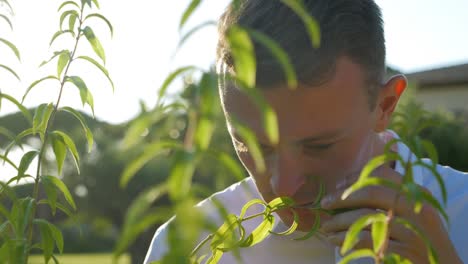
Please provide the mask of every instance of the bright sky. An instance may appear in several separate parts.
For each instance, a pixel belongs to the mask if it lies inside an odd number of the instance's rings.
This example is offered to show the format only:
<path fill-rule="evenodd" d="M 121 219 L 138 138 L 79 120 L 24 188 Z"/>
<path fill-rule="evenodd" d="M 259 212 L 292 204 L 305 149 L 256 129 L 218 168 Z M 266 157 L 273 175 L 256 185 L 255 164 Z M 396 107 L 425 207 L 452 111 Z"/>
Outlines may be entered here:
<path fill-rule="evenodd" d="M 115 84 L 115 94 L 111 89 L 105 78 L 89 64 L 75 65 L 71 73 L 82 76 L 94 95 L 96 118 L 113 123 L 123 122 L 135 116 L 139 110 L 139 99 L 151 106 L 155 103 L 158 88 L 170 71 L 184 65 L 197 65 L 207 69 L 214 61 L 216 38 L 216 31 L 214 27 L 207 28 L 194 35 L 183 47 L 177 55 L 173 56 L 180 36 L 178 25 L 182 12 L 191 0 L 163 1 L 134 0 L 130 1 L 100 0 L 101 8 L 100 13 L 107 17 L 114 25 L 114 36 L 111 40 L 107 27 L 97 19 L 92 21 L 94 30 L 106 49 L 107 61 L 106 65 Z M 436 67 L 468 62 L 468 0 L 376 0 L 383 10 L 387 43 L 387 58 L 390 65 L 405 72 L 409 72 Z M 12 32 L 5 21 L 0 20 L 0 37 L 11 41 L 21 50 L 22 62 L 18 62 L 9 50 L 0 44 L 0 63 L 12 67 L 21 77 L 20 83 L 4 70 L 0 69 L 0 89 L 20 99 L 26 89 L 33 81 L 54 73 L 56 69 L 55 63 L 41 69 L 37 67 L 42 61 L 49 58 L 53 51 L 71 47 L 65 37 L 49 48 L 48 44 L 51 37 L 58 29 L 59 17 L 56 11 L 62 1 L 57 0 L 37 1 L 11 1 L 16 15 L 12 19 L 14 28 Z M 201 6 L 189 21 L 185 31 L 204 21 L 217 19 L 229 0 L 203 0 Z M 34 90 L 26 100 L 26 106 L 34 106 L 40 103 L 55 101 L 57 94 L 57 85 L 51 82 L 45 83 Z M 71 86 L 65 92 L 62 104 L 82 109 L 77 89 Z M 82 42 L 77 52 L 94 56 L 88 43 Z M 4 103 L 0 111 L 1 115 L 17 110 L 13 106 Z"/>

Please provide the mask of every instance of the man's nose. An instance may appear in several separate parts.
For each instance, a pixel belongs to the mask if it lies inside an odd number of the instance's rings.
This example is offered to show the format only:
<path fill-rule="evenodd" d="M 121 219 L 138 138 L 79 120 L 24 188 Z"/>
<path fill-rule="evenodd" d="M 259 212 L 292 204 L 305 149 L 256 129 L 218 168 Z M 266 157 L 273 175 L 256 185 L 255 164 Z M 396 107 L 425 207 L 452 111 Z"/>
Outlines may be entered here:
<path fill-rule="evenodd" d="M 278 196 L 284 196 L 293 197 L 300 188 L 306 181 L 304 174 L 303 169 L 300 163 L 300 159 L 297 155 L 293 155 L 288 153 L 278 153 L 269 165 L 271 172 L 271 177 L 270 182 L 273 192 Z"/>

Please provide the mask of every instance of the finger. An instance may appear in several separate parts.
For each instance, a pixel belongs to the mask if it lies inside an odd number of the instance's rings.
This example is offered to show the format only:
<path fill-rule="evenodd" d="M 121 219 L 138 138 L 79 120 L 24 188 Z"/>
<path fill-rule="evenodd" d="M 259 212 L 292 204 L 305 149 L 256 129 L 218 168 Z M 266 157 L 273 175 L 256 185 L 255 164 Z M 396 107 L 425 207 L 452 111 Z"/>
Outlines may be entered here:
<path fill-rule="evenodd" d="M 356 222 L 360 218 L 367 215 L 371 215 L 379 213 L 383 213 L 372 209 L 366 208 L 358 209 L 342 213 L 335 215 L 328 220 L 322 223 L 320 230 L 325 233 L 336 233 L 348 230 L 352 224 Z M 390 234 L 390 238 L 396 241 L 410 241 L 414 239 L 414 233 L 403 226 L 391 220 L 389 227 Z M 368 226 L 364 229 L 370 230 L 370 226 Z"/>
<path fill-rule="evenodd" d="M 427 259 L 427 250 L 416 247 L 410 243 L 404 243 L 390 239 L 389 239 L 387 243 L 385 251 L 385 255 L 396 254 L 402 257 L 410 260 L 414 263 L 426 263 Z M 367 230 L 364 230 L 359 233 L 357 242 L 353 248 L 353 250 L 364 249 L 370 249 L 376 251 L 373 247 L 372 237 L 371 232 Z M 328 235 L 326 238 L 329 242 L 341 248 L 344 242 L 346 236 L 346 232 L 339 232 L 332 235 Z"/>

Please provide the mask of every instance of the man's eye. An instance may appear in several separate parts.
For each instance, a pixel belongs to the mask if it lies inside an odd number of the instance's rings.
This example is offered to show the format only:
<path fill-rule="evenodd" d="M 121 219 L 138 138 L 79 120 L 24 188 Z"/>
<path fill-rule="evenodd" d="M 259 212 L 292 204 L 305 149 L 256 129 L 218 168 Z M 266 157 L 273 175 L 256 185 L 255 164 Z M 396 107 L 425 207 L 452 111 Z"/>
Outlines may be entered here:
<path fill-rule="evenodd" d="M 304 149 L 307 151 L 316 151 L 314 152 L 320 151 L 324 151 L 329 149 L 335 144 L 333 143 L 329 143 L 327 144 L 320 144 L 308 145 L 304 145 Z"/>

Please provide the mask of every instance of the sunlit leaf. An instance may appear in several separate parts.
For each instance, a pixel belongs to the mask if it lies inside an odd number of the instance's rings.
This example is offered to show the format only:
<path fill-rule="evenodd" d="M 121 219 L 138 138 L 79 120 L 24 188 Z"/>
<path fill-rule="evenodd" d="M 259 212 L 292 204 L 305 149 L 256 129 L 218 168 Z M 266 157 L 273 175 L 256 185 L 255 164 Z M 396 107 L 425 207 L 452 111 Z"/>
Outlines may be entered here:
<path fill-rule="evenodd" d="M 297 228 L 299 224 L 299 219 L 298 215 L 296 211 L 292 210 L 293 216 L 293 222 L 290 227 L 286 230 L 282 232 L 277 233 L 277 232 L 271 231 L 269 232 L 276 235 L 280 235 L 284 236 L 289 235 L 296 231 Z"/>
<path fill-rule="evenodd" d="M 208 147 L 212 137 L 215 127 L 214 121 L 209 119 L 205 117 L 201 117 L 203 118 L 200 118 L 197 124 L 195 132 L 195 141 L 198 149 L 202 150 L 206 150 Z"/>
<path fill-rule="evenodd" d="M 181 74 L 196 69 L 196 67 L 192 66 L 186 66 L 184 67 L 178 68 L 178 69 L 174 71 L 170 74 L 168 76 L 164 81 L 161 87 L 158 92 L 157 104 L 155 105 L 159 106 L 161 103 L 162 99 L 163 99 L 167 89 L 169 86 L 173 81 L 173 80 Z"/>
<path fill-rule="evenodd" d="M 32 126 L 33 134 L 36 134 L 37 130 L 37 129 L 39 125 L 42 121 L 43 115 L 46 108 L 48 104 L 44 103 L 44 104 L 39 105 L 36 109 L 35 113 L 33 117 L 33 124 Z"/>
<path fill-rule="evenodd" d="M 76 210 L 76 205 L 72 196 L 66 185 L 58 178 L 53 176 L 44 175 L 40 177 L 42 181 L 48 181 L 54 185 L 61 191 L 69 205 L 74 209 Z"/>
<path fill-rule="evenodd" d="M 0 42 L 4 43 L 6 45 L 13 51 L 15 55 L 18 59 L 19 60 L 21 60 L 20 52 L 19 51 L 15 45 L 9 41 L 5 39 L 1 38 L 0 37 Z"/>
<path fill-rule="evenodd" d="M 58 12 L 64 7 L 67 5 L 72 5 L 78 8 L 79 9 L 80 9 L 79 5 L 73 1 L 66 1 L 62 3 L 59 7 L 57 11 Z"/>
<path fill-rule="evenodd" d="M 286 52 L 272 39 L 267 35 L 259 31 L 256 31 L 252 29 L 246 29 L 250 36 L 261 44 L 267 48 L 280 64 L 286 77 L 287 83 L 289 88 L 294 89 L 297 87 L 298 83 L 295 71 L 293 66 Z"/>
<path fill-rule="evenodd" d="M 371 178 L 366 178 L 363 180 L 359 180 L 352 185 L 344 191 L 341 197 L 341 199 L 345 199 L 354 192 L 365 187 L 372 186 L 383 186 L 399 191 L 401 187 L 399 184 L 393 181 L 382 178 L 374 177 L 369 177 Z"/>
<path fill-rule="evenodd" d="M 75 37 L 75 33 L 71 29 L 69 30 L 60 30 L 55 33 L 51 39 L 49 43 L 49 46 L 52 46 L 53 42 L 60 36 L 67 33 L 71 34 L 74 38 Z M 45 64 L 44 61 L 42 65 L 41 63 L 41 66 Z"/>
<path fill-rule="evenodd" d="M 87 61 L 91 63 L 99 69 L 106 77 L 109 81 L 112 87 L 113 92 L 114 90 L 114 84 L 106 68 L 103 66 L 98 62 L 92 58 L 87 56 L 80 56 L 76 58 L 78 59 L 82 59 Z"/>
<path fill-rule="evenodd" d="M 88 104 L 91 108 L 94 117 L 94 101 L 91 93 L 83 80 L 78 76 L 67 76 L 66 81 L 72 83 L 79 89 L 80 93 L 80 97 L 83 105 Z"/>
<path fill-rule="evenodd" d="M 270 233 L 270 232 L 273 227 L 275 219 L 272 214 L 267 216 L 264 216 L 262 223 L 252 231 L 252 232 L 240 245 L 240 247 L 249 247 L 253 246 L 258 243 L 262 242 Z"/>
<path fill-rule="evenodd" d="M 361 250 L 356 250 L 342 258 L 338 264 L 346 264 L 353 260 L 354 260 L 367 257 L 372 257 L 374 260 L 376 257 L 373 251 L 369 249 L 359 249 Z"/>
<path fill-rule="evenodd" d="M 440 263 L 439 262 L 437 253 L 431 242 L 426 235 L 420 228 L 409 221 L 407 219 L 399 217 L 395 217 L 394 219 L 395 223 L 401 224 L 402 225 L 413 232 L 424 242 L 427 249 L 429 263 L 434 264 Z"/>
<path fill-rule="evenodd" d="M 437 169 L 437 167 L 426 163 L 421 161 L 418 161 L 413 164 L 416 166 L 421 166 L 427 168 L 432 174 L 436 179 L 439 185 L 441 191 L 442 197 L 444 204 L 448 203 L 447 202 L 447 190 L 443 179 L 442 176 Z"/>
<path fill-rule="evenodd" d="M 92 0 L 92 1 L 99 10 L 100 6 L 98 0 Z"/>
<path fill-rule="evenodd" d="M 212 255 L 207 261 L 206 263 L 209 264 L 217 264 L 221 258 L 223 254 L 223 251 L 219 250 L 215 250 Z"/>
<path fill-rule="evenodd" d="M 182 17 L 179 24 L 179 29 L 180 31 L 189 18 L 199 5 L 201 2 L 201 0 L 192 0 L 183 13 Z"/>
<path fill-rule="evenodd" d="M 14 170 L 18 170 L 18 168 L 9 158 L 5 156 L 0 154 L 0 159 L 9 164 L 14 168 L 16 169 Z"/>
<path fill-rule="evenodd" d="M 300 241 L 309 239 L 311 237 L 317 234 L 318 230 L 320 226 L 320 214 L 317 212 L 315 212 L 314 224 L 313 225 L 309 231 L 304 235 L 301 237 L 292 239 L 295 240 Z"/>
<path fill-rule="evenodd" d="M 314 48 L 318 48 L 320 47 L 321 39 L 321 35 L 320 28 L 318 23 L 307 11 L 303 5 L 302 1 L 294 0 L 281 0 L 281 1 L 294 11 L 301 19 L 303 22 L 308 32 L 311 43 Z"/>
<path fill-rule="evenodd" d="M 241 82 L 240 85 L 242 86 L 246 86 L 246 88 L 251 88 L 255 86 L 256 78 L 256 61 L 253 44 L 248 34 L 245 30 L 240 27 L 236 26 L 232 26 L 227 33 L 227 38 L 234 60 L 235 70 L 237 79 Z"/>
<path fill-rule="evenodd" d="M 0 14 L 0 17 L 4 19 L 9 25 L 12 30 L 13 30 L 13 27 L 11 22 L 8 17 L 2 14 Z"/>
<path fill-rule="evenodd" d="M 56 159 L 58 174 L 61 175 L 62 171 L 63 164 L 65 160 L 66 156 L 66 146 L 63 141 L 61 137 L 57 137 L 53 133 L 51 137 L 53 151 L 55 155 Z"/>
<path fill-rule="evenodd" d="M 41 182 L 47 196 L 48 203 L 52 211 L 52 213 L 55 217 L 56 212 L 57 196 L 57 189 L 55 185 L 50 181 L 46 179 L 45 181 L 44 178 Z"/>
<path fill-rule="evenodd" d="M 387 237 L 388 227 L 388 225 L 386 221 L 374 221 L 371 228 L 372 241 L 373 243 L 374 252 L 380 252 L 380 251 L 384 244 Z"/>
<path fill-rule="evenodd" d="M 237 216 L 234 214 L 228 214 L 223 224 L 215 232 L 210 244 L 210 249 L 215 250 L 218 248 L 223 248 L 227 247 L 226 243 L 233 242 L 231 241 L 235 239 L 235 232 L 234 232 L 236 228 L 239 224 Z"/>
<path fill-rule="evenodd" d="M 82 115 L 77 111 L 74 109 L 70 107 L 63 107 L 59 109 L 59 110 L 68 112 L 72 114 L 76 119 L 78 119 L 85 133 L 88 145 L 88 152 L 90 152 L 92 148 L 93 144 L 93 135 Z"/>
<path fill-rule="evenodd" d="M 274 211 L 285 208 L 293 206 L 295 203 L 295 202 L 292 198 L 288 197 L 277 197 L 268 203 L 268 207 L 271 208 L 272 211 Z"/>
<path fill-rule="evenodd" d="M 244 179 L 246 175 L 244 173 L 244 169 L 239 164 L 237 160 L 236 160 L 231 156 L 224 152 L 214 152 L 212 156 L 221 164 L 226 168 L 229 173 L 233 174 L 238 181 L 240 181 Z"/>
<path fill-rule="evenodd" d="M 60 18 L 59 27 L 62 32 L 63 28 L 63 22 L 67 16 L 74 16 L 78 18 L 79 18 L 79 13 L 75 10 L 68 10 L 63 12 Z"/>
<path fill-rule="evenodd" d="M 191 29 L 181 37 L 178 44 L 175 52 L 177 53 L 178 49 L 179 50 L 189 37 L 193 36 L 192 35 L 200 30 L 205 27 L 210 26 L 215 26 L 218 24 L 214 21 L 206 21 L 196 26 Z"/>
<path fill-rule="evenodd" d="M 179 144 L 181 143 L 170 141 L 157 141 L 149 145 L 144 148 L 142 154 L 138 157 L 130 162 L 125 168 L 120 179 L 120 186 L 124 188 L 133 177 L 145 164 L 156 156 L 162 153 L 168 149 L 181 148 L 183 147 Z"/>
<path fill-rule="evenodd" d="M 48 222 L 42 219 L 34 219 L 32 223 L 36 224 L 39 228 L 41 236 L 41 247 L 43 251 L 44 259 L 44 263 L 48 263 L 52 256 L 55 245 L 54 246 L 55 242 L 50 228 Z"/>
<path fill-rule="evenodd" d="M 34 151 L 30 151 L 23 155 L 23 156 L 18 167 L 18 176 L 23 176 L 30 165 L 34 159 L 39 153 L 37 150 L 32 150 Z"/>
<path fill-rule="evenodd" d="M 241 212 L 239 216 L 239 218 L 243 219 L 248 209 L 254 205 L 255 205 L 259 204 L 264 206 L 265 208 L 265 202 L 263 200 L 259 199 L 253 199 L 249 201 L 242 207 Z"/>
<path fill-rule="evenodd" d="M 234 127 L 236 131 L 246 144 L 249 152 L 253 159 L 255 163 L 256 168 L 258 172 L 264 172 L 266 168 L 265 166 L 265 162 L 258 142 L 255 135 L 252 131 L 252 130 L 245 126 L 234 120 L 234 118 L 231 118 L 231 120 L 234 125 Z"/>
<path fill-rule="evenodd" d="M 9 67 L 5 65 L 1 64 L 0 63 L 0 68 L 2 68 L 6 70 L 16 77 L 19 81 L 20 79 L 20 78 L 18 74 L 13 70 Z"/>
<path fill-rule="evenodd" d="M 51 133 L 57 136 L 57 138 L 61 139 L 62 141 L 70 152 L 71 152 L 73 159 L 75 163 L 75 166 L 78 172 L 79 173 L 80 173 L 79 168 L 79 155 L 74 142 L 68 135 L 61 131 L 56 130 Z"/>
<path fill-rule="evenodd" d="M 43 81 L 50 79 L 54 79 L 58 81 L 61 81 L 55 76 L 51 76 L 53 75 L 49 76 L 48 76 L 35 81 L 27 88 L 25 93 L 22 98 L 22 102 L 24 102 L 26 97 L 32 89 L 33 88 Z"/>
<path fill-rule="evenodd" d="M 105 63 L 106 59 L 104 50 L 100 42 L 96 36 L 95 35 L 92 29 L 88 26 L 86 26 L 83 30 L 83 32 L 85 36 L 91 45 L 96 54 L 101 58 L 105 65 Z"/>
<path fill-rule="evenodd" d="M 189 193 L 192 181 L 192 177 L 195 169 L 196 163 L 195 154 L 190 152 L 182 151 L 177 151 L 173 160 L 173 164 L 170 175 L 167 181 L 169 192 L 169 197 L 174 201 L 178 201 L 184 197 Z"/>
<path fill-rule="evenodd" d="M 360 218 L 353 223 L 349 228 L 346 234 L 346 236 L 342 246 L 339 252 L 343 255 L 345 254 L 355 246 L 359 239 L 359 233 L 367 226 L 377 221 L 385 221 L 386 217 L 384 214 L 380 213 L 377 214 L 365 215 Z"/>
<path fill-rule="evenodd" d="M 0 99 L 3 98 L 4 98 L 12 103 L 17 106 L 29 123 L 32 123 L 32 118 L 30 113 L 28 109 L 27 109 L 13 97 L 6 94 L 0 92 Z"/>
<path fill-rule="evenodd" d="M 105 17 L 103 15 L 96 13 L 92 13 L 94 14 L 90 14 L 85 17 L 84 21 L 85 21 L 90 18 L 93 17 L 94 17 L 98 18 L 102 20 L 106 23 L 109 28 L 111 35 L 112 38 L 113 34 L 113 27 L 109 20 Z"/>

